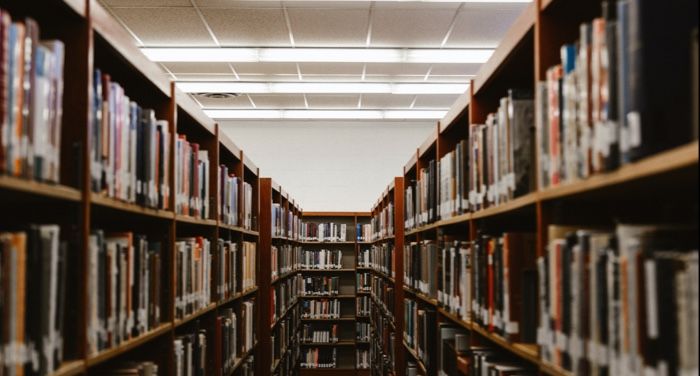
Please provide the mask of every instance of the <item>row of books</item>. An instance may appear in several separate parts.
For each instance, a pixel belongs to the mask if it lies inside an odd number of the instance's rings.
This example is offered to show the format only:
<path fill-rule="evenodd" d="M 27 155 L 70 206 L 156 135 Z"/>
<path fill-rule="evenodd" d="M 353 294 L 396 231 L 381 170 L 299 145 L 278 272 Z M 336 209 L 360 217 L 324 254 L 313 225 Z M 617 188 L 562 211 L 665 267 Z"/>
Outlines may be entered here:
<path fill-rule="evenodd" d="M 300 232 L 303 226 L 302 225 L 301 219 L 297 214 L 281 205 L 278 203 L 272 203 L 272 216 L 271 220 L 272 228 L 272 237 L 287 237 L 296 240 L 300 240 Z"/>
<path fill-rule="evenodd" d="M 219 214 L 221 222 L 225 224 L 242 227 L 246 229 L 251 229 L 252 223 L 252 187 L 250 183 L 242 181 L 242 179 L 229 171 L 228 167 L 220 164 L 218 177 L 219 187 Z M 242 203 L 240 200 L 242 195 Z"/>
<path fill-rule="evenodd" d="M 358 272 L 356 275 L 356 291 L 359 292 L 370 292 L 372 276 L 372 274 L 368 272 Z"/>
<path fill-rule="evenodd" d="M 3 298 L 0 302 L 0 321 L 4 326 L 2 333 L 1 345 L 5 356 L 0 359 L 0 373 L 14 374 L 41 375 L 50 374 L 61 364 L 63 357 L 64 320 L 68 318 L 66 314 L 70 308 L 66 302 L 67 287 L 69 282 L 69 271 L 68 243 L 61 238 L 59 225 L 30 225 L 25 231 L 7 232 L 0 232 L 0 294 Z"/>
<path fill-rule="evenodd" d="M 332 242 L 343 242 L 348 241 L 347 232 L 347 224 L 343 223 L 336 223 L 328 222 L 324 223 L 302 222 L 301 225 L 301 229 L 300 240 L 305 241 Z"/>
<path fill-rule="evenodd" d="M 272 358 L 274 360 L 280 360 L 291 346 L 297 347 L 297 332 L 299 328 L 300 316 L 299 309 L 295 308 L 278 323 L 273 330 L 271 334 Z"/>
<path fill-rule="evenodd" d="M 404 246 L 403 263 L 404 261 L 404 284 L 409 287 L 420 292 L 433 299 L 437 299 L 437 273 L 436 273 L 438 261 L 438 244 L 432 240 L 425 240 L 420 242 L 412 242 Z"/>
<path fill-rule="evenodd" d="M 465 321 L 469 321 L 469 314 L 471 311 L 471 296 L 472 276 L 471 272 L 472 262 L 472 248 L 470 243 L 465 241 L 453 240 L 446 236 L 442 242 L 441 240 L 439 267 L 437 273 L 438 286 L 437 293 L 438 304 L 447 311 L 456 315 Z"/>
<path fill-rule="evenodd" d="M 470 335 L 462 329 L 442 322 L 439 326 L 439 343 L 440 349 L 438 371 L 438 375 L 491 375 L 496 376 L 519 375 L 539 375 L 537 369 L 499 348 L 487 345 L 470 345 Z"/>
<path fill-rule="evenodd" d="M 210 177 L 209 158 L 208 151 L 200 148 L 199 144 L 188 141 L 185 135 L 178 134 L 174 144 L 175 162 L 175 213 L 196 218 L 206 219 L 210 219 L 210 211 L 209 207 L 210 199 Z"/>
<path fill-rule="evenodd" d="M 510 89 L 507 96 L 500 99 L 497 112 L 488 114 L 484 124 L 474 124 L 470 126 L 469 139 L 469 146 L 472 151 L 468 160 L 468 197 L 471 210 L 475 211 L 485 207 L 494 206 L 535 190 L 534 115 L 534 102 L 532 90 L 523 89 Z"/>
<path fill-rule="evenodd" d="M 356 340 L 362 342 L 369 342 L 370 338 L 371 331 L 370 328 L 370 323 L 366 322 L 356 322 Z"/>
<path fill-rule="evenodd" d="M 381 308 L 386 312 L 393 318 L 394 304 L 394 289 L 393 285 L 389 283 L 383 278 L 377 276 L 373 276 L 371 280 L 371 293 L 375 300 L 379 303 Z"/>
<path fill-rule="evenodd" d="M 88 267 L 87 284 L 92 287 L 88 290 L 88 308 L 87 321 L 88 353 L 93 354 L 102 350 L 116 346 L 125 341 L 143 334 L 154 328 L 160 323 L 162 294 L 161 284 L 166 278 L 161 264 L 163 257 L 162 242 L 129 232 L 107 233 L 101 230 L 93 230 L 90 235 L 87 262 Z"/>
<path fill-rule="evenodd" d="M 390 242 L 379 245 L 373 245 L 368 249 L 361 250 L 358 255 L 358 266 L 361 267 L 370 268 L 393 278 L 394 277 L 394 245 Z"/>
<path fill-rule="evenodd" d="M 372 305 L 370 320 L 371 330 L 371 346 L 370 348 L 373 361 L 378 362 L 377 366 L 384 370 L 394 370 L 396 356 L 394 344 L 396 336 L 393 326 L 393 319 L 383 313 L 383 308 L 375 304 Z"/>
<path fill-rule="evenodd" d="M 340 284 L 340 278 L 336 276 L 316 276 L 314 277 L 305 277 L 301 286 L 301 296 L 333 296 L 339 294 Z"/>
<path fill-rule="evenodd" d="M 356 369 L 369 369 L 370 367 L 370 355 L 369 350 L 364 349 L 360 349 L 356 350 Z"/>
<path fill-rule="evenodd" d="M 307 319 L 335 319 L 340 318 L 341 310 L 341 304 L 339 299 L 316 299 L 314 300 L 305 300 L 301 302 L 302 318 Z"/>
<path fill-rule="evenodd" d="M 208 334 L 206 330 L 200 328 L 199 322 L 195 322 L 195 328 L 189 333 L 177 336 L 173 342 L 174 360 L 174 366 L 175 374 L 180 375 L 205 376 L 207 371 L 207 355 L 208 357 L 207 340 Z"/>
<path fill-rule="evenodd" d="M 405 205 L 404 209 L 405 221 L 405 228 L 410 229 L 434 222 L 438 219 L 438 204 L 439 200 L 437 197 L 437 164 L 435 160 L 431 160 L 426 167 L 422 168 L 416 172 L 417 178 L 406 183 L 405 194 Z"/>
<path fill-rule="evenodd" d="M 552 225 L 548 229 L 548 245 L 545 255 L 536 260 L 539 274 L 539 308 L 541 313 L 537 339 L 542 348 L 543 359 L 575 373 L 642 374 L 693 374 L 698 372 L 698 273 L 697 228 L 674 224 L 664 225 L 638 225 L 620 224 L 614 229 L 577 227 Z"/>
<path fill-rule="evenodd" d="M 356 240 L 359 242 L 368 242 L 372 240 L 373 236 L 373 228 L 371 223 L 369 224 L 362 224 L 358 223 L 357 225 L 356 223 Z"/>
<path fill-rule="evenodd" d="M 454 150 L 448 152 L 439 160 L 438 169 L 438 180 L 439 198 L 438 202 L 440 219 L 446 219 L 467 212 L 470 208 L 469 197 L 470 181 L 470 167 L 469 163 L 470 152 L 468 140 L 461 140 L 455 144 Z"/>
<path fill-rule="evenodd" d="M 143 376 L 158 376 L 159 372 L 159 368 L 156 363 L 148 361 L 141 362 L 125 362 L 99 371 L 106 376 L 120 376 L 124 375 Z"/>
<path fill-rule="evenodd" d="M 691 59 L 691 35 L 698 28 L 697 2 L 685 1 L 676 7 L 651 6 L 638 0 L 603 1 L 601 16 L 580 25 L 578 41 L 562 46 L 560 50 L 561 62 L 546 71 L 546 81 L 537 83 L 538 109 L 537 125 L 538 141 L 537 148 L 540 162 L 539 187 L 554 186 L 589 177 L 593 174 L 610 170 L 658 151 L 686 143 L 697 137 L 691 126 L 691 109 L 696 104 L 691 101 L 691 69 L 695 63 Z M 667 70 L 669 61 L 674 61 L 674 68 L 663 80 L 654 78 L 652 72 Z M 658 34 L 658 19 L 674 20 L 663 25 L 663 37 Z M 667 129 L 666 124 L 675 124 L 672 130 Z"/>
<path fill-rule="evenodd" d="M 340 249 L 332 250 L 320 249 L 322 250 L 303 250 L 301 256 L 301 268 L 306 269 L 328 270 L 335 269 L 343 269 L 342 257 L 343 259 L 343 253 Z"/>
<path fill-rule="evenodd" d="M 175 305 L 176 319 L 182 319 L 198 311 L 207 307 L 212 301 L 211 290 L 211 281 L 212 257 L 211 242 L 207 239 L 203 237 L 193 237 L 189 238 L 178 239 L 175 243 L 176 273 L 176 288 Z"/>
<path fill-rule="evenodd" d="M 256 250 L 256 243 L 250 242 L 245 242 L 239 243 L 222 239 L 218 239 L 217 243 L 218 261 L 217 286 L 217 296 L 221 299 L 226 299 L 255 287 L 256 279 L 255 280 Z M 239 245 L 241 249 L 239 252 Z"/>
<path fill-rule="evenodd" d="M 285 276 L 289 273 L 301 269 L 303 257 L 302 256 L 302 250 L 301 246 L 293 246 L 289 244 L 284 244 L 282 245 L 271 245 L 271 274 L 272 280 Z"/>
<path fill-rule="evenodd" d="M 95 68 L 93 85 L 92 123 L 90 133 L 91 186 L 93 191 L 126 202 L 159 209 L 170 209 L 170 133 L 170 126 L 166 120 L 156 120 L 154 109 L 143 109 L 128 97 L 125 90 L 119 83 L 112 81 L 110 75 Z M 176 172 L 182 168 L 183 159 L 176 159 Z"/>
<path fill-rule="evenodd" d="M 296 301 L 299 295 L 301 283 L 303 282 L 303 278 L 299 275 L 296 275 L 291 278 L 285 280 L 274 286 L 271 292 L 271 323 L 273 323 L 285 313 Z"/>
<path fill-rule="evenodd" d="M 472 309 L 472 317 L 473 321 L 513 342 L 534 342 L 537 312 L 536 302 L 537 278 L 535 265 L 536 249 L 535 235 L 533 233 L 509 232 L 499 236 L 479 235 L 472 245 L 473 259 L 471 265 L 466 271 L 466 278 L 473 282 Z"/>
<path fill-rule="evenodd" d="M 221 371 L 223 375 L 231 374 L 236 363 L 240 358 L 254 347 L 256 339 L 256 331 L 254 323 L 254 319 L 256 314 L 255 305 L 255 299 L 242 302 L 240 312 L 236 313 L 233 309 L 229 308 L 224 309 L 222 314 L 216 318 L 215 329 L 217 334 L 215 337 L 215 345 L 221 357 Z"/>
<path fill-rule="evenodd" d="M 370 304 L 371 300 L 369 296 L 365 295 L 361 296 L 356 297 L 356 307 L 355 311 L 358 316 L 369 316 L 370 312 Z"/>
<path fill-rule="evenodd" d="M 388 341 L 385 343 L 379 340 L 372 341 L 369 350 L 370 354 L 370 364 L 373 368 L 373 372 L 377 374 L 384 375 L 396 374 L 395 368 L 395 333 L 391 332 L 388 337 Z"/>
<path fill-rule="evenodd" d="M 371 239 L 365 239 L 365 241 L 374 241 L 394 235 L 394 206 L 393 202 L 389 202 L 383 209 L 372 217 L 370 223 L 371 235 Z"/>
<path fill-rule="evenodd" d="M 301 350 L 300 355 L 299 367 L 304 369 L 331 368 L 337 368 L 337 349 L 334 347 L 325 347 L 323 348 L 307 348 Z"/>
<path fill-rule="evenodd" d="M 301 342 L 312 343 L 337 343 L 339 339 L 338 325 L 336 324 L 328 325 L 330 324 L 304 324 L 301 329 Z M 325 327 L 321 329 L 318 328 L 321 326 Z"/>
<path fill-rule="evenodd" d="M 59 40 L 40 40 L 40 32 L 38 24 L 31 18 L 12 21 L 11 16 L 7 11 L 0 9 L 0 49 L 3 53 L 0 63 L 0 87 L 2 94 L 0 109 L 0 173 L 24 178 L 50 182 L 59 182 L 63 93 L 63 71 L 65 50 L 63 42 Z"/>
<path fill-rule="evenodd" d="M 429 306 L 422 306 L 416 301 L 408 298 L 404 300 L 404 339 L 408 347 L 414 351 L 427 369 L 433 369 L 435 361 L 436 336 L 436 332 L 437 315 L 435 309 Z"/>

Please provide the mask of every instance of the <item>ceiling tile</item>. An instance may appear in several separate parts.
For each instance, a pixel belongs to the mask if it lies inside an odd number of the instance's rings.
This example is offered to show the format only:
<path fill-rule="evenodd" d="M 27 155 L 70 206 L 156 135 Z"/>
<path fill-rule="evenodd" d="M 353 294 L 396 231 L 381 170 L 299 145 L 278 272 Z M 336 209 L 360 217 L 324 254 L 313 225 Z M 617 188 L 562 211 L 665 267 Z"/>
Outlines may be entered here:
<path fill-rule="evenodd" d="M 207 7 L 214 8 L 282 8 L 281 1 L 261 0 L 194 0 L 198 7 L 203 8 Z"/>
<path fill-rule="evenodd" d="M 415 109 L 426 108 L 435 108 L 446 109 L 450 108 L 460 95 L 444 94 L 432 94 L 430 95 L 418 95 L 414 107 Z"/>
<path fill-rule="evenodd" d="M 186 81 L 238 81 L 236 77 L 232 73 L 226 74 L 213 73 L 209 74 L 205 73 L 180 73 L 176 75 L 177 80 Z"/>
<path fill-rule="evenodd" d="M 359 95 L 330 94 L 328 95 L 307 95 L 307 100 L 310 108 L 356 108 L 359 99 Z"/>
<path fill-rule="evenodd" d="M 243 81 L 263 81 L 267 82 L 268 81 L 272 82 L 281 81 L 290 81 L 299 82 L 297 73 L 291 74 L 262 74 L 248 73 L 246 74 L 239 74 L 240 80 Z"/>
<path fill-rule="evenodd" d="M 232 63 L 235 70 L 239 75 L 252 74 L 290 74 L 297 75 L 296 63 Z"/>
<path fill-rule="evenodd" d="M 178 62 L 174 63 L 163 63 L 173 74 L 186 73 L 193 74 L 198 73 L 221 74 L 232 74 L 231 69 L 227 63 L 213 62 Z"/>
<path fill-rule="evenodd" d="M 363 94 L 362 99 L 362 108 L 371 109 L 408 109 L 415 95 L 403 95 L 381 94 Z"/>
<path fill-rule="evenodd" d="M 434 75 L 476 75 L 481 65 L 482 64 L 472 64 L 462 63 L 460 64 L 435 64 L 431 72 L 431 77 L 434 73 Z"/>
<path fill-rule="evenodd" d="M 348 74 L 304 74 L 303 77 L 304 81 L 317 82 L 361 82 L 361 74 L 354 74 L 356 75 Z"/>
<path fill-rule="evenodd" d="M 277 46 L 282 47 L 290 45 L 289 37 L 282 9 L 225 9 L 203 8 L 201 12 L 222 46 Z"/>
<path fill-rule="evenodd" d="M 200 96 L 196 96 L 195 99 L 205 108 L 228 109 L 251 109 L 253 108 L 248 99 L 245 95 L 230 98 L 216 99 L 212 98 L 208 98 Z"/>
<path fill-rule="evenodd" d="M 331 74 L 348 75 L 361 75 L 364 64 L 360 63 L 299 63 L 302 75 L 310 74 L 319 75 Z"/>
<path fill-rule="evenodd" d="M 432 75 L 431 73 L 427 82 L 439 83 L 440 82 L 458 82 L 467 83 L 473 78 L 472 76 L 452 75 Z"/>
<path fill-rule="evenodd" d="M 369 63 L 367 66 L 366 74 L 377 75 L 418 75 L 422 76 L 426 74 L 430 68 L 430 64 L 413 63 L 409 64 L 391 63 Z"/>
<path fill-rule="evenodd" d="M 454 11 L 459 8 L 460 2 L 456 2 L 424 1 L 377 1 L 374 5 L 376 9 L 389 10 L 415 10 L 419 11 L 440 10 L 445 10 Z"/>
<path fill-rule="evenodd" d="M 527 4 L 517 3 L 505 3 L 501 4 L 465 4 L 458 14 L 455 26 L 446 44 L 446 47 L 493 47 L 497 46 L 504 34 L 523 10 Z"/>
<path fill-rule="evenodd" d="M 250 95 L 257 108 L 272 109 L 286 109 L 305 108 L 305 104 L 303 95 L 295 94 L 286 94 L 284 95 Z"/>
<path fill-rule="evenodd" d="M 365 46 L 366 40 L 369 14 L 368 10 L 360 9 L 319 9 L 293 8 L 288 10 L 292 30 L 296 46 L 316 47 L 318 46 L 351 47 Z"/>
<path fill-rule="evenodd" d="M 439 47 L 447 31 L 455 12 L 453 10 L 431 9 L 426 10 L 410 9 L 377 8 L 373 14 L 373 20 L 371 42 L 371 46 L 376 47 Z"/>
<path fill-rule="evenodd" d="M 192 5 L 189 0 L 100 0 L 100 3 L 109 7 L 191 7 Z"/>
<path fill-rule="evenodd" d="M 365 75 L 365 81 L 372 82 L 424 82 L 424 73 L 419 75 Z"/>
<path fill-rule="evenodd" d="M 117 8 L 112 11 L 126 24 L 128 28 L 136 34 L 146 46 L 213 46 L 214 42 L 208 33 L 204 24 L 193 8 Z"/>
<path fill-rule="evenodd" d="M 371 2 L 367 1 L 346 1 L 342 0 L 338 1 L 325 1 L 312 0 L 308 1 L 296 0 L 291 1 L 282 1 L 285 7 L 289 9 L 303 8 L 322 9 L 350 9 L 369 10 Z"/>

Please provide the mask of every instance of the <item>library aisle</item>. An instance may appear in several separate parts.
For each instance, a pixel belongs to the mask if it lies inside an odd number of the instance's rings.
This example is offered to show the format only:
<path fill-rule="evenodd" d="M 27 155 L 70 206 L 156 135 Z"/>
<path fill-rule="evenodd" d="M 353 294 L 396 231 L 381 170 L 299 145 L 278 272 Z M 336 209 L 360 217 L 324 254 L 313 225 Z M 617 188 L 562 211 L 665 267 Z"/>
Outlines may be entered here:
<path fill-rule="evenodd" d="M 0 376 L 419 376 L 593 375 L 691 376 L 700 374 L 698 231 L 698 0 L 341 0 L 0 0 L 0 209 L 0 364 Z"/>

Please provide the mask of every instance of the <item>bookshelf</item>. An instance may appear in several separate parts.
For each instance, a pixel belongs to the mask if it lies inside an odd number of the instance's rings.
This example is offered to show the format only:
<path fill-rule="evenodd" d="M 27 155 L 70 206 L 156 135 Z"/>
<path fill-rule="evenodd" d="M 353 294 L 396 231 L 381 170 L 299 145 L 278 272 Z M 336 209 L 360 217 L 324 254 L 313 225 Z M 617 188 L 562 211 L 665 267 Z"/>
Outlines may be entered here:
<path fill-rule="evenodd" d="M 697 236 L 698 141 L 689 139 L 683 142 L 614 168 L 553 186 L 534 185 L 531 190 L 501 202 L 459 212 L 424 223 L 407 227 L 403 236 L 404 245 L 426 241 L 440 241 L 444 236 L 471 244 L 483 235 L 495 235 L 510 232 L 526 232 L 534 235 L 534 247 L 528 251 L 532 258 L 546 255 L 554 239 L 550 238 L 550 225 L 572 225 L 577 227 L 613 229 L 619 223 L 679 224 L 692 227 Z M 489 114 L 495 112 L 510 88 L 524 88 L 535 92 L 538 81 L 544 81 L 549 67 L 561 62 L 560 47 L 579 38 L 579 25 L 601 16 L 601 1 L 572 3 L 562 0 L 539 0 L 529 5 L 511 27 L 488 62 L 484 64 L 471 83 L 469 91 L 460 97 L 423 143 L 418 147 L 404 167 L 405 188 L 421 179 L 420 171 L 455 149 L 461 140 L 468 140 L 475 125 L 486 122 Z M 480 324 L 472 311 L 465 317 L 455 313 L 438 300 L 404 283 L 398 285 L 406 298 L 415 302 L 418 308 L 438 312 L 435 327 L 428 329 L 438 336 L 441 323 L 449 324 L 466 332 L 471 346 L 487 346 L 542 375 L 569 375 L 575 372 L 548 360 L 536 339 L 522 342 L 509 340 L 495 330 Z M 405 360 L 416 364 L 414 371 L 421 375 L 438 375 L 435 366 L 426 366 L 414 347 L 403 341 L 398 348 Z M 394 315 L 404 312 L 404 299 L 397 300 Z M 540 174 L 540 153 L 537 149 L 534 174 Z M 535 325 L 540 325 L 542 310 L 537 306 Z M 384 202 L 382 197 L 374 206 L 373 213 Z M 472 295 L 476 288 L 473 280 L 470 285 Z M 687 125 L 675 124 L 674 130 Z M 404 331 L 397 320 L 397 330 Z M 538 104 L 535 112 L 542 111 Z"/>
<path fill-rule="evenodd" d="M 61 240 L 70 240 L 71 247 L 68 260 L 65 298 L 66 306 L 63 333 L 63 360 L 50 374 L 54 376 L 97 374 L 129 361 L 152 361 L 162 374 L 174 374 L 175 358 L 173 342 L 177 336 L 191 332 L 197 328 L 206 330 L 206 374 L 220 375 L 226 356 L 218 346 L 217 318 L 230 310 L 240 316 L 247 305 L 264 299 L 254 280 L 259 280 L 257 265 L 252 265 L 248 276 L 252 284 L 242 289 L 219 293 L 213 285 L 221 261 L 215 256 L 219 238 L 237 244 L 248 242 L 258 247 L 258 167 L 199 108 L 197 104 L 167 80 L 156 65 L 147 60 L 135 45 L 132 38 L 96 0 L 55 0 L 41 2 L 33 1 L 1 1 L 0 7 L 18 21 L 30 16 L 37 21 L 41 39 L 59 39 L 65 46 L 63 110 L 61 131 L 60 176 L 56 183 L 33 181 L 5 175 L 0 176 L 0 206 L 18 214 L 3 221 L 3 228 L 20 228 L 32 223 L 57 223 L 61 229 Z M 153 109 L 156 120 L 167 120 L 169 137 L 165 141 L 172 151 L 177 132 L 209 151 L 209 214 L 202 218 L 174 213 L 174 195 L 167 196 L 165 208 L 148 207 L 110 197 L 92 189 L 91 174 L 93 163 L 90 156 L 91 129 L 94 119 L 93 109 L 95 68 L 110 75 L 112 82 L 118 83 L 131 100 L 143 107 Z M 160 243 L 159 320 L 142 333 L 127 336 L 117 344 L 90 352 L 88 339 L 89 291 L 94 287 L 88 285 L 90 241 L 94 229 L 110 232 L 142 234 Z M 202 237 L 211 241 L 212 262 L 210 295 L 202 308 L 178 318 L 176 313 L 177 272 L 175 241 L 184 237 Z M 225 165 L 240 178 L 240 184 L 249 183 L 252 192 L 249 219 L 247 225 L 224 225 L 218 216 L 219 188 L 216 183 L 219 164 Z M 238 352 L 227 373 L 232 375 L 259 355 L 253 335 L 252 347 Z M 173 188 L 175 163 L 171 152 L 167 167 L 167 184 Z M 257 326 L 257 315 L 249 315 L 249 319 Z"/>
<path fill-rule="evenodd" d="M 365 267 L 373 276 L 372 286 L 370 294 L 370 323 L 372 330 L 370 355 L 371 363 L 370 371 L 372 375 L 405 375 L 405 363 L 403 349 L 403 314 L 393 314 L 402 310 L 404 294 L 403 286 L 403 273 L 404 221 L 403 217 L 404 183 L 403 177 L 396 177 L 391 182 L 371 209 L 373 219 L 372 236 L 371 246 L 366 245 L 360 248 L 368 253 Z M 386 301 L 381 300 L 383 295 Z M 389 300 L 389 295 L 393 295 Z"/>
<path fill-rule="evenodd" d="M 309 332 L 332 330 L 338 340 L 324 343 L 299 341 L 301 363 L 303 358 L 303 350 L 317 348 L 321 352 L 335 351 L 337 355 L 337 363 L 335 368 L 319 369 L 298 367 L 299 375 L 313 375 L 366 374 L 366 370 L 356 369 L 357 351 L 368 348 L 367 344 L 356 339 L 356 323 L 367 321 L 356 313 L 356 298 L 363 295 L 356 291 L 357 256 L 361 242 L 355 229 L 369 223 L 369 213 L 345 212 L 301 212 L 302 227 L 316 232 L 315 225 L 321 223 L 337 223 L 339 232 L 341 224 L 346 226 L 345 238 L 328 239 L 328 233 L 323 240 L 315 232 L 303 233 L 299 243 L 304 251 L 317 257 L 322 250 L 337 251 L 342 252 L 342 256 L 333 267 L 324 269 L 302 268 L 298 270 L 299 275 L 305 278 L 337 277 L 337 293 L 325 296 L 299 295 L 300 304 L 311 304 L 336 301 L 338 311 L 336 317 L 302 317 L 301 321 L 302 325 L 308 325 Z M 319 225 L 318 234 L 322 233 Z M 311 234 L 315 237 L 305 236 Z"/>
<path fill-rule="evenodd" d="M 300 250 L 299 233 L 299 221 L 301 209 L 283 188 L 270 178 L 260 178 L 260 239 L 262 259 L 260 264 L 262 279 L 260 283 L 261 288 L 269 294 L 261 303 L 261 315 L 259 327 L 261 347 L 272 350 L 260 355 L 261 359 L 257 375 L 295 375 L 299 353 L 298 334 L 301 326 L 298 290 L 300 265 L 297 256 Z M 273 253 L 273 248 L 278 251 Z"/>

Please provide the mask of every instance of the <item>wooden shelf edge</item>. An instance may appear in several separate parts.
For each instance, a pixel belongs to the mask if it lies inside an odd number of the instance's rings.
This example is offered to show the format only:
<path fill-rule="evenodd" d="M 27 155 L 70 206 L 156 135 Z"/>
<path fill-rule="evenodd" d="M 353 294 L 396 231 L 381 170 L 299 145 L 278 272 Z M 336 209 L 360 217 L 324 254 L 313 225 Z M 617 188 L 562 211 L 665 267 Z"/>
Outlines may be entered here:
<path fill-rule="evenodd" d="M 301 346 L 308 347 L 315 347 L 313 346 L 322 347 L 333 347 L 337 346 L 348 347 L 354 346 L 356 345 L 356 341 L 345 340 L 341 340 L 337 342 L 307 342 L 299 341 L 299 345 Z"/>
<path fill-rule="evenodd" d="M 46 183 L 4 175 L 0 175 L 0 190 L 8 190 L 44 197 L 58 199 L 75 202 L 79 202 L 82 198 L 81 191 L 74 188 L 58 184 Z"/>
<path fill-rule="evenodd" d="M 405 340 L 402 341 L 402 342 L 405 349 L 413 358 L 421 369 L 424 375 L 427 374 L 427 370 L 423 362 L 419 357 L 417 353 L 411 348 Z"/>
<path fill-rule="evenodd" d="M 252 355 L 254 351 L 258 344 L 257 341 L 249 350 L 247 350 L 245 354 L 239 358 L 237 358 L 231 370 L 230 374 L 234 374 L 237 369 L 244 363 L 246 359 Z"/>
<path fill-rule="evenodd" d="M 218 226 L 225 229 L 242 233 L 255 236 L 259 236 L 259 232 L 254 230 L 249 230 L 242 227 L 237 226 L 228 224 L 220 223 L 219 222 Z"/>
<path fill-rule="evenodd" d="M 175 217 L 176 222 L 192 224 L 204 226 L 217 227 L 217 221 L 212 219 L 207 219 L 197 218 L 186 215 L 176 214 Z"/>
<path fill-rule="evenodd" d="M 536 192 L 532 192 L 520 197 L 518 197 L 495 206 L 490 207 L 471 213 L 471 219 L 479 219 L 497 215 L 506 213 L 531 205 L 535 205 L 538 199 L 538 195 Z"/>
<path fill-rule="evenodd" d="M 492 333 L 475 323 L 470 324 L 472 328 L 471 330 L 478 333 L 492 342 L 522 359 L 539 366 L 542 362 L 538 354 L 538 346 L 534 344 L 511 343 L 499 335 Z"/>
<path fill-rule="evenodd" d="M 652 155 L 609 172 L 593 175 L 586 179 L 546 189 L 539 192 L 539 199 L 544 201 L 566 197 L 609 187 L 644 178 L 655 176 L 693 166 L 698 164 L 698 140 L 694 142 Z"/>
<path fill-rule="evenodd" d="M 69 360 L 63 362 L 54 372 L 49 375 L 52 376 L 71 376 L 80 374 L 85 372 L 85 360 Z"/>
<path fill-rule="evenodd" d="M 174 327 L 177 328 L 210 312 L 217 308 L 217 303 L 210 303 L 208 306 L 194 313 L 189 315 L 182 319 L 176 319 L 174 322 Z"/>
<path fill-rule="evenodd" d="M 258 287 L 256 286 L 240 293 L 237 293 L 232 296 L 218 302 L 217 305 L 219 307 L 226 305 L 234 301 L 245 298 L 254 293 L 258 291 Z"/>
<path fill-rule="evenodd" d="M 155 218 L 173 220 L 174 218 L 174 212 L 170 211 L 149 208 L 130 203 L 123 202 L 100 194 L 91 194 L 91 204 L 125 212 L 138 214 Z"/>
<path fill-rule="evenodd" d="M 187 94 L 178 89 L 175 82 L 171 82 L 172 87 L 171 88 L 172 96 L 174 97 L 178 107 L 184 111 L 197 123 L 205 130 L 212 135 L 216 135 L 216 123 L 204 113 L 199 105 Z"/>
<path fill-rule="evenodd" d="M 104 350 L 87 358 L 86 363 L 86 367 L 93 367 L 115 357 L 133 349 L 171 330 L 172 326 L 172 323 L 164 323 L 152 330 L 138 337 L 126 341 L 114 348 Z"/>

